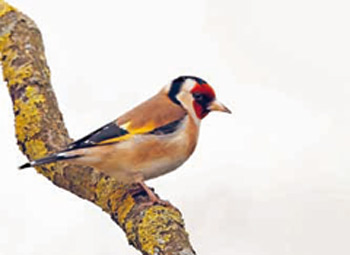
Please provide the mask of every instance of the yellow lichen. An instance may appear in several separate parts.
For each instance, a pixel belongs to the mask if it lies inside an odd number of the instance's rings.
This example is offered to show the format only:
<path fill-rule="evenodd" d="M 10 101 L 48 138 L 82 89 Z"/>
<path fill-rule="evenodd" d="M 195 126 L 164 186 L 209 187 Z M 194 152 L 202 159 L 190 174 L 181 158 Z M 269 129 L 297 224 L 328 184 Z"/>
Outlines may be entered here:
<path fill-rule="evenodd" d="M 9 32 L 8 32 L 4 34 L 0 37 L 0 54 L 3 55 L 3 51 L 8 44 L 11 33 Z"/>
<path fill-rule="evenodd" d="M 134 230 L 134 224 L 132 219 L 130 219 L 126 221 L 125 226 L 125 230 L 128 240 L 134 241 L 136 238 L 136 234 Z"/>
<path fill-rule="evenodd" d="M 40 140 L 36 139 L 32 139 L 25 143 L 28 155 L 29 155 L 34 159 L 40 158 L 46 155 L 47 155 L 47 149 L 44 142 Z"/>
<path fill-rule="evenodd" d="M 109 199 L 108 195 L 112 192 L 113 188 L 111 181 L 109 181 L 104 177 L 102 178 L 101 178 L 97 184 L 95 189 L 96 199 L 95 203 L 107 211 L 108 210 L 107 203 L 108 199 Z"/>
<path fill-rule="evenodd" d="M 14 66 L 10 64 L 18 57 L 17 52 L 11 48 L 2 51 L 2 55 L 7 57 L 6 58 L 3 62 L 3 74 L 4 78 L 8 81 L 8 86 L 10 86 L 16 84 L 20 84 L 24 82 L 24 79 L 29 78 L 33 76 L 33 65 L 28 63 L 15 68 Z M 4 42 L 2 46 L 6 48 L 6 42 Z M 1 45 L 0 43 L 0 47 L 1 49 Z"/>
<path fill-rule="evenodd" d="M 11 68 L 11 67 L 7 70 L 10 72 L 12 72 L 6 77 L 10 77 L 8 80 L 8 86 L 11 86 L 17 84 L 23 83 L 24 79 L 28 78 L 33 76 L 33 66 L 30 64 L 26 64 L 28 65 L 24 65 L 17 69 Z"/>
<path fill-rule="evenodd" d="M 29 86 L 26 89 L 26 96 L 30 99 L 31 99 L 37 103 L 41 103 L 45 100 L 44 99 L 43 95 L 39 94 L 38 95 L 38 91 L 35 87 Z"/>
<path fill-rule="evenodd" d="M 0 50 L 3 68 L 3 77 L 5 80 L 9 80 L 13 75 L 13 68 L 10 64 L 17 56 L 17 52 L 11 49 L 9 46 L 12 42 L 10 38 L 11 33 L 9 32 L 0 37 Z"/>
<path fill-rule="evenodd" d="M 135 202 L 132 196 L 128 195 L 125 200 L 121 203 L 117 209 L 118 219 L 118 220 L 121 225 L 124 224 L 126 218 L 129 213 L 135 204 Z M 114 208 L 111 210 L 113 210 Z"/>
<path fill-rule="evenodd" d="M 33 159 L 37 159 L 43 157 L 47 155 L 48 151 L 46 147 L 44 142 L 38 139 L 32 139 L 26 142 L 25 143 L 26 151 L 29 156 Z M 54 172 L 50 171 L 43 171 L 43 168 L 41 167 L 36 167 L 37 172 L 41 173 L 45 176 L 51 179 L 53 178 Z M 49 167 L 49 165 L 46 165 L 46 167 Z"/>
<path fill-rule="evenodd" d="M 19 112 L 18 113 L 15 118 L 16 126 L 16 134 L 19 141 L 22 142 L 27 138 L 31 138 L 41 130 L 41 119 L 42 117 L 38 108 L 38 104 L 41 104 L 45 102 L 45 97 L 37 92 L 37 89 L 31 86 L 28 86 L 25 93 L 27 98 L 24 102 L 23 98 L 15 100 L 14 107 L 15 112 Z"/>
<path fill-rule="evenodd" d="M 13 66 L 13 62 L 18 58 L 18 54 L 15 48 L 9 46 L 13 44 L 10 37 L 10 33 L 7 33 L 0 37 L 0 53 L 2 58 L 5 57 L 2 62 L 3 68 L 3 75 L 4 79 L 8 81 L 8 87 L 15 84 L 19 84 L 23 83 L 25 79 L 33 76 L 34 69 L 32 64 L 27 62 L 20 66 Z M 45 70 L 49 76 L 49 71 Z"/>
<path fill-rule="evenodd" d="M 0 17 L 11 11 L 16 11 L 16 9 L 8 4 L 2 0 L 0 0 Z"/>
<path fill-rule="evenodd" d="M 168 208 L 164 208 L 163 206 L 153 206 L 146 211 L 142 221 L 139 226 L 138 231 L 139 237 L 139 241 L 142 247 L 142 250 L 146 251 L 149 254 L 154 254 L 156 246 L 157 248 L 164 249 L 166 245 L 169 241 L 171 237 L 171 234 L 169 234 L 169 229 L 170 231 L 174 224 L 168 224 L 169 220 L 181 222 L 181 216 L 176 210 Z"/>

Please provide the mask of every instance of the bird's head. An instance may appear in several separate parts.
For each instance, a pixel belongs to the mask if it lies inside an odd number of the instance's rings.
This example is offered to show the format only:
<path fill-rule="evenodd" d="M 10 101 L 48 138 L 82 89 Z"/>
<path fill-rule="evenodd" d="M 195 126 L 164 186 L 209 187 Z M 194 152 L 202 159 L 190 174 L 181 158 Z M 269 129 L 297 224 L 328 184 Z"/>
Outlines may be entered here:
<path fill-rule="evenodd" d="M 200 120 L 204 118 L 209 112 L 214 111 L 219 111 L 228 113 L 232 113 L 229 109 L 216 99 L 216 94 L 212 87 L 205 81 L 197 77 L 189 76 L 181 76 L 172 81 L 172 83 L 168 87 L 167 92 L 170 99 L 175 103 L 182 106 L 188 111 L 196 116 Z"/>

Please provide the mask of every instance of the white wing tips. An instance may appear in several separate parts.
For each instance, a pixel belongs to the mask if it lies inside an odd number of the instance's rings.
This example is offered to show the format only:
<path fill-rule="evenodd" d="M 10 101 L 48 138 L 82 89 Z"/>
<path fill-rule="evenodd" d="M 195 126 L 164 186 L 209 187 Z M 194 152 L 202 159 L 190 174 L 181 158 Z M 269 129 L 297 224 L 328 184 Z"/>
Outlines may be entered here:
<path fill-rule="evenodd" d="M 28 162 L 20 166 L 19 167 L 20 170 L 44 164 L 53 163 L 59 161 L 67 160 L 77 158 L 82 156 L 80 155 L 69 155 L 66 153 L 63 152 L 51 155 L 41 158 L 40 159 Z"/>

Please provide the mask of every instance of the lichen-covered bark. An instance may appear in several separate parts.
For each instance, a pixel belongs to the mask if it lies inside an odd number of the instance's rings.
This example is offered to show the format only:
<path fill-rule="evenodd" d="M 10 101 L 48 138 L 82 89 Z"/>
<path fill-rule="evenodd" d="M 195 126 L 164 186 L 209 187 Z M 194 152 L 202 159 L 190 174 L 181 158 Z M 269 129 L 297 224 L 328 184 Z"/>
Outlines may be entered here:
<path fill-rule="evenodd" d="M 35 159 L 64 148 L 71 140 L 65 127 L 50 81 L 50 71 L 47 65 L 41 35 L 33 21 L 2 0 L 0 0 L 0 56 L 3 69 L 3 76 L 7 84 L 12 101 L 15 118 L 16 135 L 19 147 L 24 154 L 30 159 Z M 115 180 L 98 172 L 91 168 L 60 163 L 35 168 L 38 172 L 42 174 L 58 186 L 94 203 L 110 214 L 112 218 L 125 232 L 129 243 L 139 250 L 144 254 L 185 255 L 195 254 L 189 242 L 188 235 L 184 228 L 184 223 L 180 212 L 175 207 L 157 205 L 145 206 L 146 196 L 142 193 L 132 195 L 130 191 L 136 188 L 134 185 L 122 186 Z"/>

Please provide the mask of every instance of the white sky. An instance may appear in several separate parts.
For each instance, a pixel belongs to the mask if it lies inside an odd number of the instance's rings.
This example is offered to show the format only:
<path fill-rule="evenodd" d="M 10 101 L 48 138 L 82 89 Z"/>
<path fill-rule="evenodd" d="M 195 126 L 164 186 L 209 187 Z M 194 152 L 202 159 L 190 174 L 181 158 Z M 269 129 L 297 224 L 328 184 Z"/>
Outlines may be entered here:
<path fill-rule="evenodd" d="M 47 56 L 52 72 L 52 82 L 71 137 L 78 138 L 106 123 L 155 93 L 171 79 L 184 74 L 196 75 L 208 80 L 216 90 L 219 99 L 234 111 L 233 115 L 213 114 L 203 121 L 199 145 L 193 157 L 176 172 L 149 182 L 163 198 L 168 199 L 182 210 L 195 250 L 202 255 L 230 255 L 234 254 L 257 255 L 309 255 L 350 254 L 349 238 L 350 232 L 350 160 L 349 153 L 350 105 L 350 67 L 349 2 L 340 0 L 326 1 L 306 0 L 300 1 L 254 0 L 216 1 L 212 0 L 144 1 L 86 1 L 8 0 L 14 5 L 33 18 L 40 27 L 44 37 Z M 32 170 L 19 172 L 15 169 L 26 160 L 18 150 L 14 137 L 13 116 L 9 97 L 4 82 L 0 88 L 0 120 L 2 167 L 0 174 L 0 255 L 15 255 L 140 254 L 127 244 L 124 234 L 98 207 L 56 187 Z"/>

